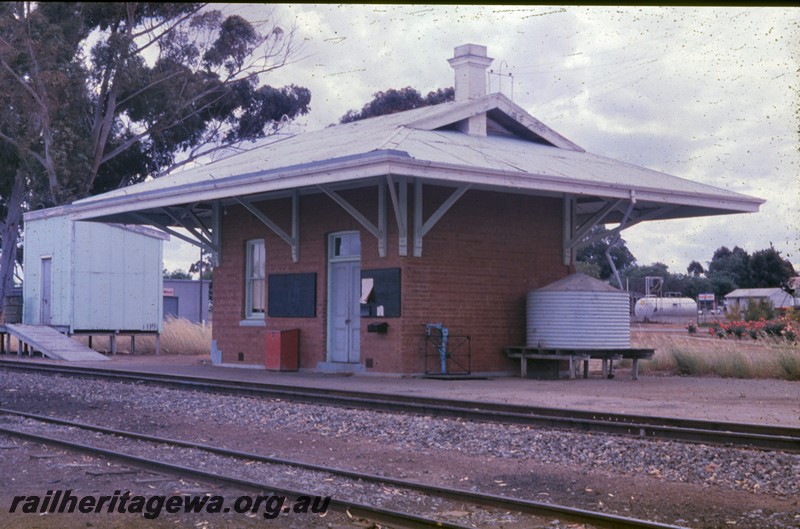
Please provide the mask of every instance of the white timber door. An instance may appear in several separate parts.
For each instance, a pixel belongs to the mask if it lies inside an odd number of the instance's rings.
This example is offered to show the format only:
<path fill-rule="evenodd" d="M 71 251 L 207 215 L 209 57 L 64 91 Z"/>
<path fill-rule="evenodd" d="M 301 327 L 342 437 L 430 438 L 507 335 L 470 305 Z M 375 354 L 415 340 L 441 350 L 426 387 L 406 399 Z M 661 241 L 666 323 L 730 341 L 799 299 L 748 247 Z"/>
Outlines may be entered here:
<path fill-rule="evenodd" d="M 40 317 L 39 321 L 40 325 L 51 325 L 52 291 L 52 257 L 43 257 L 41 260 L 41 279 L 40 302 Z"/>
<path fill-rule="evenodd" d="M 360 359 L 360 305 L 361 283 L 360 237 L 358 232 L 344 232 L 331 235 L 329 240 L 328 331 L 328 344 L 329 358 L 331 362 L 359 363 Z"/>

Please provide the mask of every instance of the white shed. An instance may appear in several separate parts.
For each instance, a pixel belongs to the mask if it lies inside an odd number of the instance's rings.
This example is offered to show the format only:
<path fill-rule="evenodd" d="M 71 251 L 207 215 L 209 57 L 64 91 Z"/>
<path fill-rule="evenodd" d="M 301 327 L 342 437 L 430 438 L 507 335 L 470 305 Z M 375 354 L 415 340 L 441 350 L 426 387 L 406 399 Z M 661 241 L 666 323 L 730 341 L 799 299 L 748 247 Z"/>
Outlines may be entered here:
<path fill-rule="evenodd" d="M 162 276 L 163 242 L 169 236 L 152 229 L 135 226 L 76 221 L 64 215 L 49 215 L 33 212 L 26 215 L 24 238 L 23 324 L 51 326 L 69 334 L 97 331 L 112 333 L 160 333 L 162 329 Z"/>
<path fill-rule="evenodd" d="M 769 300 L 775 309 L 785 309 L 800 306 L 800 297 L 794 297 L 779 287 L 772 288 L 761 288 L 739 289 L 735 290 L 724 296 L 728 310 L 735 306 L 740 310 L 746 310 L 750 301 L 756 302 Z"/>

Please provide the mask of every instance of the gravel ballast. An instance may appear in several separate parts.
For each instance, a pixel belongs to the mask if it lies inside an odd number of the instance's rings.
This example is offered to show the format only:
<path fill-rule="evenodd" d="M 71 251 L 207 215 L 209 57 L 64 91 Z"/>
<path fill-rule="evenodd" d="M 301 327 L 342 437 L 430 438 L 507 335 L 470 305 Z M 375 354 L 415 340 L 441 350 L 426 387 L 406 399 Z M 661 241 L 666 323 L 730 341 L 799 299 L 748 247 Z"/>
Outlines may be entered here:
<path fill-rule="evenodd" d="M 523 468 L 531 464 L 572 470 L 577 473 L 606 474 L 672 486 L 693 486 L 692 490 L 745 493 L 757 498 L 772 498 L 795 507 L 793 511 L 773 512 L 766 508 L 737 513 L 724 523 L 729 526 L 781 528 L 800 526 L 797 503 L 800 492 L 800 455 L 796 454 L 641 439 L 509 425 L 490 424 L 277 401 L 185 391 L 148 385 L 0 371 L 0 406 L 34 411 L 66 418 L 161 435 L 175 431 L 177 422 L 185 425 L 181 437 L 193 432 L 197 440 L 208 441 L 208 432 L 215 431 L 213 442 L 244 449 L 241 440 L 254 432 L 277 432 L 290 439 L 353 440 L 399 454 L 412 454 L 414 459 L 436 458 L 439 454 L 485 461 L 486 467 Z M 470 479 L 454 486 L 517 496 L 539 501 L 550 499 L 531 489 L 520 475 L 499 475 L 493 481 Z M 691 513 L 676 513 L 670 518 L 656 512 L 662 522 L 692 525 Z M 342 463 L 359 459 L 357 454 L 329 457 Z M 613 510 L 613 494 L 608 494 L 601 506 Z M 280 446 L 263 447 L 266 455 L 280 452 Z M 227 440 L 218 434 L 227 430 L 233 434 Z M 390 469 L 371 468 L 376 474 Z"/>

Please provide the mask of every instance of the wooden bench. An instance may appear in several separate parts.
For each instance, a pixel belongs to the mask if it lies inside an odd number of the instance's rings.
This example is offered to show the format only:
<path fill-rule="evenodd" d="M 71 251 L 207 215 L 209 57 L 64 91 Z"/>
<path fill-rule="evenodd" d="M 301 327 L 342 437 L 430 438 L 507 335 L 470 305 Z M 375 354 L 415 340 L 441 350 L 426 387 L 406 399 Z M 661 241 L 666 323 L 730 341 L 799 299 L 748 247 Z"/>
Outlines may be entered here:
<path fill-rule="evenodd" d="M 522 346 L 512 346 L 505 349 L 505 353 L 509 359 L 520 359 L 520 370 L 522 379 L 527 377 L 527 359 L 557 360 L 569 360 L 569 378 L 573 380 L 576 376 L 578 360 L 584 362 L 583 378 L 588 378 L 588 363 L 590 359 L 602 359 L 602 372 L 604 377 L 613 378 L 613 360 L 628 359 L 632 360 L 632 380 L 638 380 L 639 359 L 653 358 L 655 349 L 606 349 L 594 350 L 590 349 L 574 350 L 550 349 Z"/>
<path fill-rule="evenodd" d="M 620 359 L 628 359 L 632 360 L 632 380 L 638 380 L 639 360 L 653 358 L 655 351 L 654 349 L 613 349 L 609 350 L 598 350 L 586 351 L 592 359 L 601 359 L 603 362 L 603 375 L 613 379 L 613 361 Z M 584 378 L 588 378 L 588 369 L 585 369 Z M 608 371 L 606 368 L 606 362 L 608 362 Z"/>
<path fill-rule="evenodd" d="M 527 359 L 552 360 L 565 360 L 569 362 L 569 378 L 575 380 L 580 361 L 588 362 L 590 356 L 583 354 L 563 354 L 542 352 L 537 349 L 530 349 L 523 347 L 510 347 L 506 349 L 506 355 L 512 359 L 520 359 L 520 374 L 521 378 L 527 378 Z"/>

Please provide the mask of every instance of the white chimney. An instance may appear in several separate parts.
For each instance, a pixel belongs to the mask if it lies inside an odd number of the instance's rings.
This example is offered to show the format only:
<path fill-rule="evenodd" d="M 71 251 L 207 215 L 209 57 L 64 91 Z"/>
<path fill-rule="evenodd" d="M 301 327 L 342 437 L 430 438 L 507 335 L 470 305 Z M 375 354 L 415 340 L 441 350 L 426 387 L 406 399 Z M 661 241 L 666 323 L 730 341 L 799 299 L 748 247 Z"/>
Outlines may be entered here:
<path fill-rule="evenodd" d="M 486 88 L 487 82 L 486 71 L 492 62 L 492 58 L 487 57 L 487 47 L 470 43 L 455 48 L 454 57 L 447 61 L 455 71 L 455 100 L 475 99 L 486 95 Z"/>
<path fill-rule="evenodd" d="M 447 60 L 455 72 L 455 100 L 460 101 L 480 98 L 486 95 L 487 78 L 486 71 L 494 59 L 488 57 L 486 46 L 471 44 L 465 44 L 455 48 L 453 58 Z M 465 133 L 486 136 L 486 117 L 484 113 L 470 118 L 462 128 Z"/>

